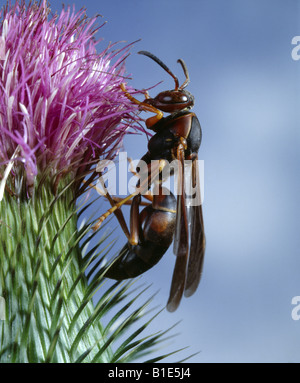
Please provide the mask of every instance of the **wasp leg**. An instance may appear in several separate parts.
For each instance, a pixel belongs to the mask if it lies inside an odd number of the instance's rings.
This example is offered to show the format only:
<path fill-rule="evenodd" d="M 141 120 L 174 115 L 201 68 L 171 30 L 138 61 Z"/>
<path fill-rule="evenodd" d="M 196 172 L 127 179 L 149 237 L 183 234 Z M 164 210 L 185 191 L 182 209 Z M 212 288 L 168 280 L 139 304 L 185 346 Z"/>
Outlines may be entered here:
<path fill-rule="evenodd" d="M 150 97 L 149 92 L 148 91 L 144 91 L 145 99 L 149 99 Z"/>
<path fill-rule="evenodd" d="M 127 98 L 134 103 L 140 106 L 141 110 L 145 111 L 149 111 L 155 113 L 156 115 L 151 117 L 147 119 L 145 123 L 146 123 L 147 128 L 151 129 L 151 127 L 157 123 L 157 122 L 163 118 L 163 112 L 159 110 L 153 106 L 148 104 L 144 102 L 142 102 L 133 97 L 131 94 L 126 91 L 125 83 L 121 83 L 121 88 Z"/>
<path fill-rule="evenodd" d="M 101 189 L 91 183 L 89 183 L 89 186 L 97 191 L 97 193 L 104 197 L 108 199 L 107 194 Z M 124 200 L 120 197 L 115 197 L 110 196 L 110 197 L 112 201 L 111 205 L 113 206 L 119 202 Z M 149 191 L 142 196 L 144 197 L 151 202 L 152 202 L 153 198 L 151 192 Z M 140 204 L 140 206 L 149 206 L 150 204 L 150 203 L 145 201 L 141 201 Z M 129 200 L 124 203 L 124 205 L 131 205 L 132 203 L 133 202 Z M 81 182 L 86 183 L 85 179 Z"/>
<path fill-rule="evenodd" d="M 130 234 L 124 217 L 122 211 L 118 209 L 114 211 L 114 213 L 124 233 L 128 239 L 130 238 Z M 100 181 L 102 184 L 103 191 L 96 186 L 92 184 L 89 185 L 94 188 L 97 192 L 107 198 L 112 207 L 114 207 L 118 202 L 115 201 L 108 192 L 107 190 L 106 193 L 103 192 L 106 188 L 103 181 L 102 176 L 100 176 Z M 93 230 L 95 230 L 99 227 L 97 227 L 98 222 L 93 226 Z"/>
<path fill-rule="evenodd" d="M 147 177 L 143 178 L 143 179 L 142 183 L 139 183 L 136 190 L 132 193 L 117 203 L 113 206 L 105 213 L 100 217 L 96 223 L 92 228 L 94 231 L 98 229 L 102 223 L 107 217 L 113 213 L 128 201 L 138 194 L 143 195 L 147 192 L 151 184 L 151 181 L 154 182 L 161 172 L 163 168 L 166 164 L 166 160 L 161 160 L 154 164 L 155 165 L 150 167 L 152 168 L 149 175 L 149 171 Z"/>
<path fill-rule="evenodd" d="M 138 177 L 138 173 L 134 170 L 133 162 L 131 158 L 129 156 L 127 159 L 129 163 L 129 170 L 133 175 Z M 153 197 L 150 191 L 148 189 L 143 195 L 144 198 L 151 202 L 153 201 Z M 147 206 L 150 204 L 142 201 L 141 200 L 140 205 Z M 131 204 L 130 200 L 129 203 L 130 204 Z"/>
<path fill-rule="evenodd" d="M 128 201 L 136 195 L 137 195 L 137 192 L 134 192 L 123 199 L 110 208 L 110 209 L 99 218 L 96 223 L 92 228 L 94 231 L 98 230 L 103 221 L 109 216 L 117 210 Z"/>
<path fill-rule="evenodd" d="M 123 201 L 123 198 L 119 197 L 113 197 L 112 199 L 114 203 L 115 204 L 116 204 L 121 201 Z M 148 191 L 147 194 L 142 196 L 144 197 L 150 201 L 152 201 L 153 198 L 151 193 L 150 195 Z M 150 202 L 142 201 L 140 202 L 140 206 L 145 206 L 145 207 L 150 205 L 151 204 Z M 122 204 L 125 205 L 132 205 L 132 201 L 130 200 L 129 200 Z M 104 194 L 103 196 L 105 196 Z"/>
<path fill-rule="evenodd" d="M 139 194 L 134 197 L 132 201 L 127 201 L 122 204 L 131 205 L 130 218 L 130 233 L 126 224 L 125 219 L 121 210 L 121 209 L 114 210 L 114 213 L 120 225 L 128 240 L 131 245 L 137 245 L 139 240 L 139 224 L 140 226 L 139 217 L 139 206 L 149 206 L 151 203 L 141 201 L 141 197 Z M 108 192 L 105 193 L 100 189 L 96 186 L 92 184 L 89 185 L 96 190 L 100 194 L 109 200 L 112 207 L 113 207 L 120 202 L 125 200 L 117 197 L 112 198 Z M 153 197 L 150 191 L 147 195 L 147 198 L 152 201 Z M 102 178 L 101 180 L 103 188 L 105 188 Z"/>
<path fill-rule="evenodd" d="M 134 168 L 133 162 L 132 158 L 128 157 L 127 160 L 129 163 L 129 170 L 134 176 L 138 176 L 138 174 Z"/>
<path fill-rule="evenodd" d="M 139 214 L 139 208 L 141 200 L 141 196 L 138 194 L 133 198 L 130 211 L 130 236 L 129 241 L 131 245 L 137 245 L 139 242 L 139 233 L 140 229 Z"/>

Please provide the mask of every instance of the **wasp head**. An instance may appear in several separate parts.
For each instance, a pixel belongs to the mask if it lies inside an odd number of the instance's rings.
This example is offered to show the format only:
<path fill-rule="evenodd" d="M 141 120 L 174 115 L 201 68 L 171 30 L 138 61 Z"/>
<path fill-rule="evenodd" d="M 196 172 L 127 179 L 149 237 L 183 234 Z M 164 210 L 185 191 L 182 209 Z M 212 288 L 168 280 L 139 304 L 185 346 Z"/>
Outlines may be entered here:
<path fill-rule="evenodd" d="M 144 103 L 147 103 L 164 112 L 172 113 L 186 109 L 192 108 L 194 104 L 194 96 L 190 92 L 183 90 L 168 90 L 160 93 L 154 98 L 145 99 Z"/>
<path fill-rule="evenodd" d="M 161 66 L 166 72 L 172 76 L 175 82 L 175 89 L 161 92 L 154 98 L 146 98 L 143 102 L 151 105 L 160 110 L 164 112 L 169 112 L 171 113 L 183 110 L 192 108 L 194 104 L 194 96 L 189 92 L 183 89 L 188 85 L 189 81 L 189 76 L 186 65 L 183 60 L 179 59 L 178 61 L 181 65 L 185 74 L 186 78 L 183 84 L 180 86 L 177 78 L 165 64 L 159 59 L 151 53 L 146 51 L 140 51 L 139 54 L 145 55 L 149 57 Z"/>

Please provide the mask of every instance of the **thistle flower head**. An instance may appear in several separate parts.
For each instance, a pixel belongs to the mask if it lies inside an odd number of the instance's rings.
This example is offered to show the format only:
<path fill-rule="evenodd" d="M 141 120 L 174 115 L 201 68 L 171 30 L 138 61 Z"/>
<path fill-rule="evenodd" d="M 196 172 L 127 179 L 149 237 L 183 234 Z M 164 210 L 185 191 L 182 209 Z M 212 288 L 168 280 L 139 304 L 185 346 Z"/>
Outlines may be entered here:
<path fill-rule="evenodd" d="M 96 50 L 97 41 L 93 38 L 98 28 L 93 27 L 97 18 L 87 19 L 84 10 L 77 12 L 63 9 L 60 15 L 51 15 L 45 0 L 38 4 L 32 3 L 26 6 L 24 0 L 13 5 L 7 6 L 1 12 L 0 37 L 0 166 L 1 188 L 8 187 L 16 193 L 15 185 L 20 183 L 20 179 L 25 180 L 27 195 L 31 189 L 38 174 L 47 170 L 51 175 L 73 173 L 74 177 L 87 170 L 92 162 L 102 157 L 112 158 L 128 128 L 137 117 L 137 106 L 131 103 L 121 90 L 120 85 L 124 81 L 125 71 L 123 60 L 127 53 L 126 47 L 114 52 L 111 45 L 99 54 Z"/>

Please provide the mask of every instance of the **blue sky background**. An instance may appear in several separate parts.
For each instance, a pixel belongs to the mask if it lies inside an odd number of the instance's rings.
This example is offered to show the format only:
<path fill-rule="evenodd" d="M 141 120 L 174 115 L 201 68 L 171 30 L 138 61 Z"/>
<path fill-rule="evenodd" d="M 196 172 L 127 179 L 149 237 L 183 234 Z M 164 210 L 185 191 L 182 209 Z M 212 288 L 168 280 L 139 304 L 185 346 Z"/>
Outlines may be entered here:
<path fill-rule="evenodd" d="M 168 360 L 173 361 L 194 352 L 201 352 L 190 360 L 196 362 L 300 362 L 300 321 L 291 320 L 292 298 L 300 294 L 299 181 L 300 62 L 291 58 L 293 36 L 300 35 L 300 2 L 296 0 L 226 0 L 154 0 L 150 1 L 132 0 L 125 1 L 119 0 L 104 1 L 86 0 L 84 4 L 90 17 L 100 12 L 108 22 L 98 33 L 105 39 L 98 49 L 106 47 L 109 42 L 143 40 L 133 46 L 126 68 L 133 78 L 130 83 L 137 88 L 145 88 L 164 80 L 154 92 L 173 87 L 173 81 L 160 67 L 146 57 L 135 54 L 140 50 L 147 50 L 157 55 L 182 79 L 181 69 L 176 60 L 183 57 L 188 67 L 191 80 L 188 90 L 195 95 L 196 103 L 194 109 L 202 125 L 203 139 L 199 154 L 205 165 L 205 198 L 203 207 L 207 240 L 207 249 L 202 281 L 196 293 L 190 299 L 184 299 L 176 313 L 163 312 L 151 325 L 150 332 L 164 329 L 181 319 L 176 331 L 180 333 L 163 352 L 190 345 L 189 350 Z M 141 278 L 143 282 L 153 284 L 148 294 L 161 290 L 154 303 L 162 306 L 166 304 L 175 258 L 169 251 L 160 263 Z M 145 153 L 147 142 L 144 136 L 127 138 L 125 148 L 133 158 L 138 159 Z M 50 1 L 53 12 L 61 9 L 61 1 Z M 77 10 L 83 3 L 75 0 Z M 121 246 L 124 240 L 119 232 Z"/>

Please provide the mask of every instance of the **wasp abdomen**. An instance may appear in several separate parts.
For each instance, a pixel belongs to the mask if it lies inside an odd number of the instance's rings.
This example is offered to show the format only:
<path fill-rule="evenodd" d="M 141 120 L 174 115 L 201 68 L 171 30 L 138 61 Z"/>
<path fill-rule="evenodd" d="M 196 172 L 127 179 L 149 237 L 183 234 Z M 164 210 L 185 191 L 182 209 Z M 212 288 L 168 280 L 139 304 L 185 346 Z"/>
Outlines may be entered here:
<path fill-rule="evenodd" d="M 158 263 L 169 247 L 173 240 L 176 218 L 176 199 L 171 192 L 169 195 L 162 195 L 154 196 L 152 205 L 148 206 L 141 212 L 140 217 L 145 217 L 140 228 L 140 237 L 138 245 L 131 245 L 128 241 L 121 251 L 118 258 L 109 266 L 105 276 L 112 279 L 121 280 L 135 277 L 140 275 L 151 268 Z"/>
<path fill-rule="evenodd" d="M 155 245 L 154 243 L 149 242 L 142 245 L 137 245 L 133 246 L 128 243 L 124 246 L 120 253 L 121 258 L 116 260 L 108 269 L 105 275 L 106 277 L 117 280 L 122 280 L 136 277 L 140 275 L 148 270 L 158 263 L 169 247 L 163 247 Z"/>

